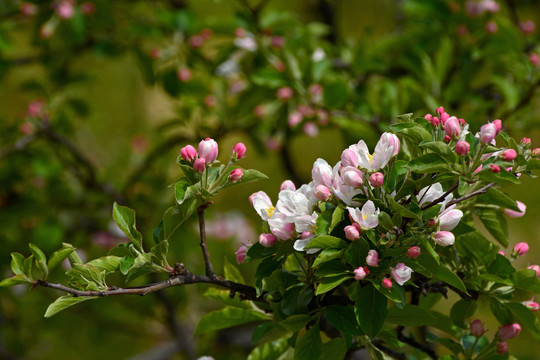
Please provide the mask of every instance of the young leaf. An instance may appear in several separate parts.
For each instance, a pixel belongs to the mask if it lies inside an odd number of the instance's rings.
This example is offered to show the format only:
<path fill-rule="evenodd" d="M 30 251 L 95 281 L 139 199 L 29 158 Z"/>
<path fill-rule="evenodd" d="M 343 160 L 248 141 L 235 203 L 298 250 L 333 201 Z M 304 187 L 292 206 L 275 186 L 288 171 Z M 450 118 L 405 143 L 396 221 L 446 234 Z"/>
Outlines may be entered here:
<path fill-rule="evenodd" d="M 24 272 L 24 257 L 22 254 L 18 253 L 11 253 L 12 260 L 11 263 L 11 271 L 16 275 L 25 273 Z"/>
<path fill-rule="evenodd" d="M 411 171 L 419 173 L 431 173 L 451 171 L 450 170 L 449 166 L 445 159 L 441 158 L 438 154 L 431 153 L 416 158 L 409 162 L 408 166 Z"/>
<path fill-rule="evenodd" d="M 48 307 L 44 316 L 45 318 L 49 318 L 55 315 L 59 312 L 71 306 L 87 300 L 95 299 L 98 297 L 74 297 L 69 295 L 67 296 L 63 296 L 59 298 Z"/>
<path fill-rule="evenodd" d="M 10 287 L 15 285 L 26 284 L 33 284 L 33 282 L 29 277 L 24 274 L 18 274 L 14 276 L 9 278 L 3 279 L 0 283 L 0 287 Z"/>
<path fill-rule="evenodd" d="M 335 338 L 323 344 L 323 352 L 322 359 L 344 359 L 347 352 L 347 347 L 344 338 Z"/>
<path fill-rule="evenodd" d="M 384 295 L 377 291 L 373 285 L 369 285 L 360 289 L 358 299 L 355 303 L 355 307 L 354 309 L 357 320 L 361 328 L 370 338 L 374 338 L 382 327 L 386 319 L 388 313 L 387 306 L 387 299 Z"/>
<path fill-rule="evenodd" d="M 51 271 L 57 266 L 65 260 L 71 253 L 75 251 L 74 247 L 65 247 L 63 248 L 58 250 L 51 255 L 49 259 L 48 264 L 49 271 Z"/>
<path fill-rule="evenodd" d="M 450 317 L 453 323 L 457 326 L 461 328 L 467 328 L 466 320 L 474 314 L 476 310 L 477 305 L 477 301 L 469 301 L 462 299 L 455 303 L 450 312 Z"/>
<path fill-rule="evenodd" d="M 328 277 L 324 277 L 321 281 L 316 290 L 316 294 L 314 295 L 319 295 L 327 292 L 333 289 L 345 281 L 351 278 L 353 278 L 353 275 L 349 275 L 345 274 L 344 275 L 340 275 Z"/>
<path fill-rule="evenodd" d="M 153 247 L 151 248 L 151 252 L 157 259 L 164 266 L 168 264 L 167 260 L 167 256 L 169 247 L 169 243 L 167 240 L 163 240 Z"/>
<path fill-rule="evenodd" d="M 330 305 L 325 310 L 328 321 L 335 327 L 345 335 L 362 335 L 364 334 L 358 324 L 355 317 L 354 310 L 353 306 L 335 305 Z"/>
<path fill-rule="evenodd" d="M 48 269 L 45 255 L 44 254 L 37 246 L 31 243 L 30 242 L 29 247 L 34 257 L 36 265 L 41 274 L 42 280 L 46 280 L 46 279 L 48 275 Z"/>
<path fill-rule="evenodd" d="M 305 247 L 305 249 L 311 249 L 315 248 L 320 249 L 325 249 L 329 248 L 340 249 L 347 247 L 347 243 L 343 240 L 339 238 L 333 236 L 327 235 L 322 235 L 316 237 L 309 242 Z"/>
<path fill-rule="evenodd" d="M 506 306 L 511 309 L 511 310 L 519 319 L 521 324 L 525 326 L 526 328 L 537 341 L 540 341 L 540 323 L 538 319 L 532 311 L 525 306 L 519 303 L 507 303 Z"/>
<path fill-rule="evenodd" d="M 308 315 L 304 314 L 299 314 L 288 317 L 284 320 L 279 322 L 279 325 L 283 327 L 285 329 L 289 331 L 297 331 L 303 328 L 306 324 L 312 320 L 312 319 L 313 318 Z"/>
<path fill-rule="evenodd" d="M 87 264 L 94 266 L 99 269 L 106 272 L 107 273 L 111 273 L 117 271 L 120 264 L 122 260 L 122 258 L 117 256 L 105 256 L 93 260 L 88 262 Z"/>
<path fill-rule="evenodd" d="M 219 330 L 242 324 L 257 321 L 263 321 L 272 320 L 269 316 L 259 311 L 227 307 L 224 309 L 208 313 L 201 318 L 193 334 L 200 334 L 212 331 Z"/>
<path fill-rule="evenodd" d="M 142 236 L 136 228 L 135 211 L 127 207 L 121 206 L 115 202 L 113 205 L 113 218 L 117 224 L 120 228 L 137 247 L 139 251 L 143 251 L 142 246 Z"/>
<path fill-rule="evenodd" d="M 467 290 L 462 280 L 452 271 L 442 264 L 440 264 L 438 268 L 437 274 L 437 278 L 442 281 L 450 285 L 451 285 L 467 294 L 468 294 Z"/>
<path fill-rule="evenodd" d="M 508 195 L 501 191 L 493 188 L 489 188 L 484 194 L 479 195 L 477 199 L 479 203 L 482 203 L 495 205 L 512 210 L 521 212 L 517 205 L 516 201 Z"/>
<path fill-rule="evenodd" d="M 486 209 L 477 209 L 475 212 L 491 235 L 504 247 L 508 246 L 509 242 L 508 233 L 508 226 L 507 221 L 505 217 L 500 210 Z"/>
<path fill-rule="evenodd" d="M 278 339 L 271 342 L 265 343 L 254 348 L 248 356 L 246 360 L 275 360 L 279 359 L 284 352 L 290 347 L 287 341 L 287 337 L 283 337 Z"/>

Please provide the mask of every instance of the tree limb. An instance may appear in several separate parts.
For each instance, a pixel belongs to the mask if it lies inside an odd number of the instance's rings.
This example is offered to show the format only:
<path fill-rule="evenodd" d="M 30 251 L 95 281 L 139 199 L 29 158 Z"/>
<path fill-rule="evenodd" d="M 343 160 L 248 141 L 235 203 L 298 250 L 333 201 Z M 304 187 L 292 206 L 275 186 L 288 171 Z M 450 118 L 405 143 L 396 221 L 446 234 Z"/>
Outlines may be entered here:
<path fill-rule="evenodd" d="M 483 194 L 490 188 L 496 185 L 496 183 L 491 183 L 487 185 L 478 190 L 475 191 L 460 198 L 452 200 L 453 201 L 448 202 L 447 207 L 461 202 L 469 199 L 475 196 Z"/>
<path fill-rule="evenodd" d="M 422 210 L 425 210 L 434 206 L 444 201 L 446 197 L 452 193 L 459 185 L 459 182 L 454 185 L 446 192 L 441 196 L 430 203 L 422 206 Z"/>
<path fill-rule="evenodd" d="M 212 264 L 210 260 L 210 256 L 207 245 L 206 236 L 204 214 L 204 210 L 209 206 L 210 202 L 205 203 L 199 206 L 197 212 L 199 221 L 200 239 L 200 244 L 205 264 L 206 275 L 210 277 L 215 277 L 215 275 Z"/>

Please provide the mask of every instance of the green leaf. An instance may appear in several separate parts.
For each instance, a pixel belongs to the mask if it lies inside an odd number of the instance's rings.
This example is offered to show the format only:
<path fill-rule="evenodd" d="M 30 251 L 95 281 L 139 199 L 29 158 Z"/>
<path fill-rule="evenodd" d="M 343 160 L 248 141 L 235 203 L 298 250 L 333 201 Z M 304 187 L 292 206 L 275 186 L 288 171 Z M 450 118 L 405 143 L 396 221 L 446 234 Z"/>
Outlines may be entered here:
<path fill-rule="evenodd" d="M 31 278 L 33 278 L 32 273 L 32 265 L 34 261 L 34 255 L 31 255 L 25 259 L 24 262 L 24 274 L 25 274 Z"/>
<path fill-rule="evenodd" d="M 531 269 L 523 269 L 512 273 L 511 278 L 515 287 L 522 290 L 537 294 L 540 293 L 540 281 L 537 276 L 535 271 Z"/>
<path fill-rule="evenodd" d="M 87 300 L 95 299 L 98 297 L 80 297 L 66 296 L 62 296 L 56 300 L 56 301 L 49 305 L 44 316 L 45 318 L 49 318 L 55 315 L 59 312 L 71 306 Z"/>
<path fill-rule="evenodd" d="M 393 226 L 394 226 L 391 218 L 386 212 L 382 211 L 378 214 L 378 218 L 379 226 L 383 229 L 387 231 L 393 228 Z"/>
<path fill-rule="evenodd" d="M 313 267 L 316 267 L 323 263 L 330 261 L 334 259 L 341 258 L 345 252 L 345 249 L 339 249 L 341 250 L 329 248 L 325 249 L 318 255 L 313 264 Z"/>
<path fill-rule="evenodd" d="M 354 309 L 352 306 L 336 305 L 330 305 L 325 310 L 327 319 L 334 327 L 340 331 L 345 335 L 362 335 L 364 334 L 358 324 L 354 313 Z"/>
<path fill-rule="evenodd" d="M 489 299 L 490 303 L 489 302 L 491 312 L 497 320 L 501 325 L 509 324 L 514 322 L 514 316 L 511 310 L 504 304 L 494 297 L 490 295 Z"/>
<path fill-rule="evenodd" d="M 514 314 L 519 318 L 521 324 L 524 325 L 534 338 L 538 341 L 540 341 L 540 323 L 538 319 L 532 311 L 525 306 L 519 303 L 507 303 L 506 306 L 511 309 Z"/>
<path fill-rule="evenodd" d="M 429 141 L 431 142 L 421 143 L 420 146 L 421 147 L 429 150 L 436 154 L 450 164 L 455 164 L 457 160 L 456 152 L 452 149 L 451 149 L 449 145 L 443 142 L 439 141 Z"/>
<path fill-rule="evenodd" d="M 343 240 L 339 238 L 333 236 L 327 235 L 322 235 L 316 237 L 309 242 L 305 247 L 305 249 L 325 249 L 329 248 L 340 249 L 347 247 L 347 243 Z"/>
<path fill-rule="evenodd" d="M 161 265 L 165 266 L 168 265 L 167 258 L 168 251 L 169 247 L 169 243 L 168 240 L 163 240 L 153 247 L 151 248 L 151 252 L 161 264 Z"/>
<path fill-rule="evenodd" d="M 336 207 L 332 215 L 330 226 L 328 230 L 330 234 L 334 228 L 344 219 L 345 208 L 343 204 L 341 204 L 337 207 Z"/>
<path fill-rule="evenodd" d="M 373 285 L 369 285 L 359 289 L 359 298 L 355 303 L 355 307 L 354 309 L 357 320 L 361 328 L 370 338 L 374 338 L 382 327 L 386 319 L 388 313 L 387 306 L 387 299 L 384 295 L 377 291 Z"/>
<path fill-rule="evenodd" d="M 37 246 L 31 243 L 30 242 L 29 247 L 34 257 L 36 265 L 41 274 L 42 280 L 46 280 L 46 279 L 48 275 L 48 269 L 45 255 L 44 254 Z"/>
<path fill-rule="evenodd" d="M 283 337 L 271 342 L 265 343 L 254 348 L 248 356 L 246 360 L 278 360 L 283 353 L 290 347 L 287 340 L 288 337 Z"/>
<path fill-rule="evenodd" d="M 278 324 L 284 328 L 286 330 L 295 332 L 305 327 L 305 325 L 311 321 L 312 317 L 308 315 L 304 314 L 298 314 L 289 317 L 284 320 L 279 322 Z"/>
<path fill-rule="evenodd" d="M 249 309 L 253 309 L 251 301 L 242 300 L 237 296 L 230 298 L 231 292 L 230 290 L 221 290 L 211 287 L 206 290 L 203 296 L 205 296 L 223 303 L 226 305 L 240 308 Z"/>
<path fill-rule="evenodd" d="M 508 233 L 508 226 L 506 218 L 500 210 L 486 209 L 477 209 L 475 212 L 486 228 L 489 232 L 495 239 L 498 242 L 504 247 L 508 246 L 509 242 Z"/>
<path fill-rule="evenodd" d="M 122 260 L 122 258 L 117 256 L 104 256 L 106 257 L 101 257 L 88 262 L 87 264 L 90 265 L 94 266 L 99 269 L 106 272 L 107 273 L 111 273 L 117 271 L 120 264 Z"/>
<path fill-rule="evenodd" d="M 493 182 L 499 184 L 519 184 L 520 180 L 513 174 L 501 169 L 500 173 L 495 173 L 491 171 L 487 170 L 481 171 L 480 174 L 479 179 L 488 183 Z"/>
<path fill-rule="evenodd" d="M 242 275 L 238 269 L 237 267 L 232 264 L 225 258 L 224 263 L 224 274 L 226 279 L 232 281 L 242 284 L 246 283 Z"/>
<path fill-rule="evenodd" d="M 245 169 L 247 170 L 243 170 L 243 175 L 240 181 L 232 183 L 230 182 L 226 185 L 223 187 L 226 188 L 235 185 L 239 184 L 243 184 L 247 183 L 261 180 L 268 179 L 268 176 L 261 172 L 257 170 L 251 169 Z"/>
<path fill-rule="evenodd" d="M 29 277 L 24 274 L 18 274 L 14 276 L 9 278 L 3 279 L 0 283 L 0 287 L 9 287 L 22 284 L 33 284 L 33 281 Z"/>
<path fill-rule="evenodd" d="M 317 360 L 321 357 L 322 353 L 322 341 L 320 335 L 320 331 L 318 321 L 306 334 L 297 340 L 295 348 L 294 356 L 294 360 Z"/>
<path fill-rule="evenodd" d="M 333 289 L 345 281 L 351 278 L 353 278 L 353 275 L 337 275 L 339 276 L 325 277 L 321 280 L 321 282 L 317 287 L 315 295 L 319 295 L 327 292 Z"/>
<path fill-rule="evenodd" d="M 67 258 L 68 258 L 71 253 L 75 251 L 74 247 L 68 248 L 70 247 L 65 247 L 63 248 L 58 250 L 51 255 L 49 259 L 48 264 L 49 271 L 51 271 L 57 266 L 61 263 Z"/>
<path fill-rule="evenodd" d="M 113 205 L 113 218 L 117 224 L 120 228 L 137 247 L 139 251 L 143 251 L 142 246 L 142 236 L 136 228 L 135 211 L 127 207 L 121 206 L 115 202 Z"/>
<path fill-rule="evenodd" d="M 467 328 L 466 319 L 470 317 L 475 313 L 477 305 L 476 301 L 469 300 L 469 301 L 462 299 L 454 304 L 450 312 L 450 317 L 453 323 L 457 326 L 463 329 Z"/>
<path fill-rule="evenodd" d="M 12 260 L 11 263 L 11 271 L 16 275 L 23 274 L 24 272 L 24 257 L 22 254 L 18 253 L 11 253 Z"/>
<path fill-rule="evenodd" d="M 455 273 L 442 264 L 440 264 L 438 268 L 437 274 L 437 278 L 442 281 L 450 285 L 451 285 L 467 294 L 468 294 L 467 290 L 463 282 Z"/>
<path fill-rule="evenodd" d="M 432 135 L 425 129 L 421 125 L 411 122 L 402 123 L 391 125 L 390 129 L 404 136 L 415 143 L 419 143 L 423 141 L 428 141 L 432 140 Z"/>
<path fill-rule="evenodd" d="M 527 167 L 525 168 L 529 171 L 536 170 L 540 170 L 540 160 L 536 159 L 530 159 L 527 163 Z"/>
<path fill-rule="evenodd" d="M 385 320 L 391 323 L 406 326 L 410 326 L 414 327 L 428 325 L 432 325 L 437 322 L 437 318 L 431 314 L 431 312 L 422 308 L 418 306 L 409 304 L 405 304 L 404 308 L 393 307 L 389 308 L 387 319 Z"/>
<path fill-rule="evenodd" d="M 438 154 L 431 153 L 416 158 L 409 162 L 408 167 L 411 171 L 419 173 L 428 173 L 445 172 L 449 172 L 450 168 L 448 164 L 445 159 L 440 157 Z"/>
<path fill-rule="evenodd" d="M 318 217 L 316 221 L 316 235 L 325 235 L 329 233 L 330 233 L 330 226 L 332 221 L 334 209 L 336 209 L 334 207 L 329 205 L 330 204 L 326 204 L 326 206 L 324 210 Z"/>
<path fill-rule="evenodd" d="M 313 292 L 311 287 L 307 285 L 302 285 L 301 283 L 288 289 L 284 294 L 282 299 L 280 303 L 281 310 L 284 314 L 288 316 L 292 316 L 298 314 L 307 314 L 309 310 L 308 306 L 313 298 Z"/>
<path fill-rule="evenodd" d="M 181 178 L 175 185 L 175 197 L 178 204 L 182 204 L 185 200 L 189 199 L 197 195 L 200 187 L 200 183 L 198 183 L 191 185 L 190 181 L 186 178 Z"/>
<path fill-rule="evenodd" d="M 253 310 L 226 307 L 224 309 L 208 313 L 201 318 L 193 334 L 200 334 L 212 331 L 219 330 L 250 322 L 271 320 L 271 317 L 261 312 Z"/>
<path fill-rule="evenodd" d="M 510 209 L 516 211 L 522 211 L 518 207 L 516 201 L 508 195 L 503 192 L 493 188 L 489 188 L 486 193 L 482 194 L 477 197 L 477 201 L 480 203 L 495 205 L 499 206 L 503 208 Z"/>
<path fill-rule="evenodd" d="M 127 274 L 133 265 L 135 260 L 135 259 L 131 257 L 126 256 L 124 257 L 123 257 L 119 265 L 119 268 L 122 274 L 127 275 Z"/>
<path fill-rule="evenodd" d="M 410 218 L 414 219 L 421 220 L 421 217 L 410 210 L 399 204 L 394 200 L 392 196 L 388 195 L 387 194 L 387 198 L 389 202 L 389 204 L 392 210 L 393 210 L 400 215 L 406 218 Z"/>

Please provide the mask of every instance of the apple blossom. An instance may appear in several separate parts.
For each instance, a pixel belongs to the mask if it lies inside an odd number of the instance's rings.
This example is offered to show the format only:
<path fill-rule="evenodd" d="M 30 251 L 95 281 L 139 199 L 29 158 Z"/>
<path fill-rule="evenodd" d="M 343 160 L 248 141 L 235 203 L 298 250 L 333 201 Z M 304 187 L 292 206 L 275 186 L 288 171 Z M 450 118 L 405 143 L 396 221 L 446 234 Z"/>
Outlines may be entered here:
<path fill-rule="evenodd" d="M 369 250 L 367 255 L 366 260 L 367 265 L 375 267 L 378 266 L 378 258 L 379 256 L 376 250 Z"/>
<path fill-rule="evenodd" d="M 479 137 L 481 142 L 484 144 L 490 143 L 495 137 L 497 133 L 497 129 L 496 125 L 492 123 L 490 123 L 483 125 L 480 129 L 480 135 Z"/>
<path fill-rule="evenodd" d="M 354 187 L 359 187 L 363 185 L 362 174 L 362 173 L 359 169 L 355 167 L 347 166 L 342 169 L 341 173 L 341 177 L 344 183 L 349 186 Z"/>
<path fill-rule="evenodd" d="M 358 164 L 358 153 L 353 150 L 349 148 L 343 151 L 341 157 L 341 161 L 343 166 L 346 167 L 348 166 L 357 168 Z"/>
<path fill-rule="evenodd" d="M 277 241 L 277 238 L 271 234 L 266 233 L 262 233 L 259 237 L 259 239 L 258 239 L 260 244 L 265 247 L 270 247 L 274 246 Z"/>
<path fill-rule="evenodd" d="M 296 187 L 294 183 L 290 180 L 286 180 L 282 182 L 280 186 L 280 190 L 289 190 L 296 191 Z"/>
<path fill-rule="evenodd" d="M 247 150 L 245 145 L 243 143 L 239 142 L 233 146 L 232 152 L 233 156 L 233 159 L 238 160 L 242 159 L 245 155 Z"/>
<path fill-rule="evenodd" d="M 330 198 L 332 194 L 329 188 L 324 185 L 317 185 L 314 190 L 314 194 L 316 198 L 322 201 L 326 201 L 327 200 Z"/>
<path fill-rule="evenodd" d="M 392 278 L 401 286 L 410 279 L 412 274 L 413 270 L 402 263 L 398 263 L 395 268 L 392 269 Z"/>
<path fill-rule="evenodd" d="M 206 139 L 201 141 L 198 146 L 199 154 L 200 158 L 204 158 L 206 162 L 206 164 L 210 164 L 213 163 L 216 159 L 218 155 L 218 145 L 214 140 L 210 138 L 206 138 Z"/>
<path fill-rule="evenodd" d="M 291 238 L 294 232 L 294 224 L 288 222 L 285 218 L 273 216 L 268 221 L 271 233 L 281 240 L 287 240 Z"/>
<path fill-rule="evenodd" d="M 197 151 L 196 150 L 193 146 L 189 145 L 188 145 L 184 147 L 183 147 L 180 152 L 182 159 L 186 161 L 191 163 L 192 162 L 196 159 L 197 155 Z"/>
<path fill-rule="evenodd" d="M 357 280 L 363 280 L 367 275 L 368 274 L 364 268 L 365 267 L 359 267 L 353 271 L 355 275 L 354 274 L 354 279 Z"/>
<path fill-rule="evenodd" d="M 328 187 L 332 187 L 333 171 L 329 164 L 324 160 L 319 158 L 314 162 L 312 170 L 312 177 L 316 185 L 324 185 Z"/>
<path fill-rule="evenodd" d="M 511 324 L 507 324 L 500 327 L 498 331 L 498 338 L 503 340 L 507 340 L 515 337 L 519 335 L 521 331 L 521 327 L 518 323 L 515 323 Z"/>
<path fill-rule="evenodd" d="M 370 229 L 374 228 L 378 226 L 378 218 L 379 210 L 375 208 L 373 201 L 369 200 L 363 206 L 361 210 L 357 208 L 347 207 L 347 209 L 353 221 L 357 223 L 364 230 Z"/>
<path fill-rule="evenodd" d="M 347 239 L 352 241 L 356 240 L 360 237 L 360 233 L 356 226 L 350 225 L 349 225 L 344 228 L 345 235 Z"/>
<path fill-rule="evenodd" d="M 438 218 L 439 227 L 441 230 L 450 231 L 456 227 L 460 221 L 464 213 L 460 210 L 455 209 L 455 204 L 442 211 L 439 215 Z"/>
<path fill-rule="evenodd" d="M 529 250 L 529 245 L 525 242 L 519 242 L 514 246 L 513 253 L 518 256 L 520 256 L 526 254 Z"/>
<path fill-rule="evenodd" d="M 456 143 L 455 148 L 456 153 L 460 156 L 467 156 L 470 150 L 470 145 L 468 142 L 461 140 Z"/>
<path fill-rule="evenodd" d="M 273 205 L 271 200 L 265 192 L 260 191 L 253 194 L 249 197 L 250 202 L 254 208 L 257 213 L 261 216 L 262 220 L 266 221 L 274 215 L 275 209 Z"/>

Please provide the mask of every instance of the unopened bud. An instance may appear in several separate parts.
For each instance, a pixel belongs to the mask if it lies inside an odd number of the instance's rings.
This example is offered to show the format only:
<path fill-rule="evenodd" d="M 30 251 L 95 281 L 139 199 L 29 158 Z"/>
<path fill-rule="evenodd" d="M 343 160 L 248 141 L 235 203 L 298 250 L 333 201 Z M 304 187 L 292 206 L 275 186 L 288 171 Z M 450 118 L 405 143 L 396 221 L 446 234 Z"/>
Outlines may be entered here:
<path fill-rule="evenodd" d="M 384 176 L 382 173 L 378 172 L 375 173 L 374 173 L 369 177 L 369 181 L 372 186 L 376 188 L 380 187 L 383 185 L 384 181 Z"/>
<path fill-rule="evenodd" d="M 498 338 L 503 340 L 507 340 L 515 337 L 520 334 L 521 330 L 521 326 L 517 323 L 512 323 L 514 324 L 507 324 L 500 327 L 498 333 Z"/>
<path fill-rule="evenodd" d="M 517 152 L 513 149 L 507 149 L 501 153 L 501 158 L 502 158 L 506 161 L 510 161 L 514 160 L 517 156 Z"/>
<path fill-rule="evenodd" d="M 379 256 L 376 250 L 369 250 L 367 255 L 366 260 L 367 265 L 375 267 L 378 266 L 378 260 Z"/>
<path fill-rule="evenodd" d="M 514 247 L 513 252 L 516 256 L 520 256 L 526 254 L 529 250 L 529 245 L 525 242 L 518 242 Z"/>
<path fill-rule="evenodd" d="M 318 199 L 322 201 L 325 201 L 329 199 L 331 195 L 331 193 L 330 189 L 326 186 L 321 184 L 321 185 L 316 186 L 314 190 L 314 196 Z"/>
<path fill-rule="evenodd" d="M 539 310 L 540 309 L 540 305 L 536 302 L 535 303 L 534 298 L 530 299 L 532 300 L 522 302 L 522 304 L 532 311 L 533 312 L 535 312 Z"/>
<path fill-rule="evenodd" d="M 288 100 L 292 98 L 294 94 L 293 89 L 287 86 L 286 87 L 282 87 L 277 90 L 276 95 L 278 99 L 283 100 Z"/>
<path fill-rule="evenodd" d="M 280 186 L 280 191 L 287 190 L 296 191 L 296 187 L 294 183 L 290 180 L 286 180 L 282 182 Z"/>
<path fill-rule="evenodd" d="M 456 153 L 460 156 L 467 156 L 470 150 L 470 145 L 468 142 L 461 140 L 456 143 L 455 148 Z"/>
<path fill-rule="evenodd" d="M 481 320 L 477 319 L 472 322 L 471 322 L 470 326 L 471 334 L 476 337 L 479 337 L 483 335 L 485 331 L 482 323 Z"/>
<path fill-rule="evenodd" d="M 360 237 L 360 233 L 356 227 L 352 225 L 349 225 L 344 228 L 344 231 L 347 239 L 348 239 L 352 241 L 356 240 Z"/>
<path fill-rule="evenodd" d="M 358 268 L 354 270 L 354 276 L 355 280 L 362 280 L 368 275 L 363 267 L 358 267 Z"/>
<path fill-rule="evenodd" d="M 494 164 L 490 164 L 489 166 L 490 170 L 494 173 L 500 173 L 500 168 L 499 166 Z"/>
<path fill-rule="evenodd" d="M 526 137 L 523 137 L 521 140 L 521 144 L 525 146 L 529 146 L 531 143 L 531 139 Z"/>
<path fill-rule="evenodd" d="M 259 242 L 262 246 L 266 247 L 270 247 L 274 246 L 277 241 L 277 239 L 274 235 L 267 233 L 262 233 L 259 237 Z"/>
<path fill-rule="evenodd" d="M 248 248 L 244 245 L 243 245 L 235 252 L 236 256 L 236 260 L 238 264 L 242 263 L 244 262 L 247 255 Z"/>
<path fill-rule="evenodd" d="M 232 170 L 229 176 L 229 180 L 232 182 L 235 182 L 240 181 L 243 176 L 243 170 L 239 168 Z"/>
<path fill-rule="evenodd" d="M 245 155 L 247 150 L 245 145 L 241 142 L 234 145 L 232 151 L 233 159 L 238 160 L 242 159 Z"/>
<path fill-rule="evenodd" d="M 506 354 L 508 350 L 508 343 L 504 341 L 497 343 L 497 353 L 502 354 Z"/>
<path fill-rule="evenodd" d="M 409 248 L 407 252 L 407 256 L 411 259 L 414 259 L 419 257 L 421 253 L 421 251 L 420 247 L 416 246 L 412 246 L 414 247 Z"/>
<path fill-rule="evenodd" d="M 392 288 L 393 284 L 391 279 L 390 278 L 387 278 L 383 279 L 382 283 L 383 287 L 384 287 L 389 290 Z"/>
<path fill-rule="evenodd" d="M 206 162 L 205 158 L 200 158 L 196 160 L 195 161 L 193 166 L 195 170 L 196 171 L 200 173 L 203 173 L 205 169 L 205 162 Z"/>
<path fill-rule="evenodd" d="M 499 119 L 497 119 L 492 122 L 496 127 L 496 129 L 497 135 L 502 129 L 502 121 Z"/>
<path fill-rule="evenodd" d="M 182 159 L 188 162 L 192 163 L 195 159 L 197 157 L 197 153 L 196 149 L 192 146 L 190 145 L 186 145 L 188 146 L 183 147 L 180 152 Z"/>
<path fill-rule="evenodd" d="M 445 112 L 444 108 L 441 106 L 440 107 L 436 109 L 436 112 L 439 116 Z"/>
<path fill-rule="evenodd" d="M 449 231 L 440 231 L 434 235 L 433 236 L 434 241 L 441 246 L 445 247 L 448 246 L 453 245 L 455 241 L 455 237 L 453 233 Z"/>

